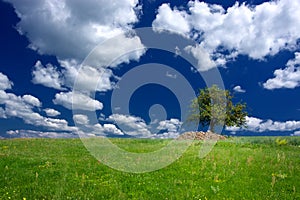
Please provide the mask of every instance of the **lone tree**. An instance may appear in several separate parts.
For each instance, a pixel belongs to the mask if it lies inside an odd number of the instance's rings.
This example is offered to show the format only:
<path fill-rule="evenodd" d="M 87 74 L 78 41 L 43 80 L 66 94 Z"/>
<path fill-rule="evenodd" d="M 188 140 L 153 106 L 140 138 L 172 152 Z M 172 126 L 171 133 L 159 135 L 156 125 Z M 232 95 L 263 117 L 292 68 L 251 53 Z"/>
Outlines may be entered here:
<path fill-rule="evenodd" d="M 191 113 L 188 119 L 190 121 L 197 121 L 204 127 L 210 125 L 210 131 L 214 132 L 216 126 L 231 126 L 244 127 L 246 123 L 247 112 L 245 111 L 246 107 L 246 103 L 238 103 L 234 105 L 232 102 L 233 97 L 228 90 L 224 90 L 220 89 L 216 84 L 208 88 L 201 89 L 197 98 L 193 99 L 191 105 Z"/>

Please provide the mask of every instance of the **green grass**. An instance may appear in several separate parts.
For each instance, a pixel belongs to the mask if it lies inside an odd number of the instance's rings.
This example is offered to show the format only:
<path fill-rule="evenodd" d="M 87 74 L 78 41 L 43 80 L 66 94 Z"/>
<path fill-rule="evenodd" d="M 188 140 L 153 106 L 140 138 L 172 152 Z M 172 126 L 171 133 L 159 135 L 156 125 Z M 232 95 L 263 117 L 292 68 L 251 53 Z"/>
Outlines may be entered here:
<path fill-rule="evenodd" d="M 0 140 L 0 199 L 24 199 L 28 200 L 35 199 L 248 199 L 300 199 L 300 137 L 294 137 L 280 138 L 287 140 L 287 144 L 276 144 L 276 138 L 270 137 L 257 137 L 255 138 L 230 138 L 225 141 L 219 141 L 210 153 L 203 159 L 198 159 L 198 152 L 201 145 L 201 141 L 195 141 L 182 157 L 167 167 L 156 171 L 141 174 L 127 173 L 112 169 L 104 165 L 91 156 L 79 139 L 24 139 Z M 167 144 L 169 140 L 112 139 L 113 143 L 128 151 L 137 152 L 148 152 L 157 150 Z"/>

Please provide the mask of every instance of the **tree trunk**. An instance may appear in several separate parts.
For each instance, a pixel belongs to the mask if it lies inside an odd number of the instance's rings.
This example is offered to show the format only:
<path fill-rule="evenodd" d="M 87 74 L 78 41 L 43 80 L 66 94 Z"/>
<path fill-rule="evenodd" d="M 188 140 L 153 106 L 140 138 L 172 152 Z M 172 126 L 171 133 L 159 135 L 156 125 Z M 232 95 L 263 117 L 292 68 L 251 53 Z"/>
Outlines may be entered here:
<path fill-rule="evenodd" d="M 209 130 L 210 132 L 214 132 L 215 124 L 216 123 L 212 120 L 211 119 Z"/>

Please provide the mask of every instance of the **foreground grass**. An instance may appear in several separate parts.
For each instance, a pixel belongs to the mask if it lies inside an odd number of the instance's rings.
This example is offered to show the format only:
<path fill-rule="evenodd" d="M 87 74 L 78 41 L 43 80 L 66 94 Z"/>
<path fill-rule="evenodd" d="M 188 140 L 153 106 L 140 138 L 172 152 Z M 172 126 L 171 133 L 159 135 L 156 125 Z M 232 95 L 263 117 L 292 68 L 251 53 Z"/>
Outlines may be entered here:
<path fill-rule="evenodd" d="M 91 156 L 79 139 L 26 139 L 0 140 L 0 199 L 24 199 L 28 200 L 35 199 L 300 199 L 300 137 L 287 138 L 288 144 L 279 145 L 274 138 L 236 138 L 218 142 L 212 151 L 202 160 L 197 157 L 201 142 L 195 141 L 182 157 L 167 167 L 153 172 L 140 174 L 128 173 L 117 171 L 104 165 Z M 113 143 L 124 149 L 134 152 L 148 152 L 157 150 L 166 144 L 168 140 L 146 140 L 112 139 Z"/>

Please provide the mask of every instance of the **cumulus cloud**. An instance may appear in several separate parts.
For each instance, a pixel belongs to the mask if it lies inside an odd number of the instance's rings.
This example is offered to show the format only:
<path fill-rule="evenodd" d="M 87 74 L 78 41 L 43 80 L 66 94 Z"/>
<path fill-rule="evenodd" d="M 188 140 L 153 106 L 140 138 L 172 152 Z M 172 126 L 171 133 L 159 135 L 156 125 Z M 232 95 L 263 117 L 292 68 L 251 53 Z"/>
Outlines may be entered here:
<path fill-rule="evenodd" d="M 73 119 L 78 126 L 80 132 L 86 135 L 87 132 L 92 135 L 97 136 L 101 135 L 102 136 L 110 134 L 117 135 L 124 135 L 124 133 L 113 124 L 108 124 L 106 123 L 102 125 L 98 123 L 94 124 L 90 124 L 90 120 L 89 120 L 88 116 L 81 114 L 77 114 L 73 116 Z"/>
<path fill-rule="evenodd" d="M 236 92 L 240 93 L 244 93 L 247 91 L 243 89 L 242 90 L 241 86 L 238 85 L 236 86 L 232 89 Z"/>
<path fill-rule="evenodd" d="M 102 92 L 110 90 L 114 87 L 114 83 L 112 79 L 116 78 L 110 69 L 100 67 L 98 68 L 92 67 L 87 65 L 81 66 L 76 60 L 72 59 L 70 60 L 58 60 L 62 68 L 63 69 L 59 69 L 51 64 L 47 64 L 46 66 L 43 66 L 40 61 L 37 61 L 35 65 L 32 73 L 33 77 L 32 82 L 35 84 L 39 84 L 43 85 L 47 87 L 54 88 L 58 90 L 70 90 L 74 88 L 76 82 L 76 89 L 86 93 L 98 91 Z"/>
<path fill-rule="evenodd" d="M 142 118 L 134 116 L 129 115 L 117 114 L 113 114 L 106 119 L 109 121 L 111 121 L 115 123 L 119 128 L 116 127 L 117 132 L 122 132 L 122 134 L 125 134 L 136 137 L 153 138 L 175 138 L 179 136 L 180 134 L 179 130 L 182 124 L 182 122 L 181 121 L 177 119 L 173 119 L 160 121 L 156 123 L 157 125 L 156 129 L 160 131 L 159 133 L 155 134 L 150 131 L 151 127 L 146 124 L 146 123 Z M 108 125 L 111 126 L 113 125 Z"/>
<path fill-rule="evenodd" d="M 158 8 L 158 13 L 155 20 L 154 20 L 152 25 L 155 30 L 159 31 L 164 30 L 168 30 L 174 32 L 180 33 L 184 35 L 188 33 L 190 30 L 190 26 L 186 18 L 187 16 L 186 12 L 180 11 L 175 8 L 173 10 L 171 9 L 169 4 L 163 4 Z"/>
<path fill-rule="evenodd" d="M 7 76 L 0 72 L 0 90 L 4 90 L 11 89 L 13 84 L 8 78 Z"/>
<path fill-rule="evenodd" d="M 1 106 L 0 108 L 0 118 L 7 118 L 5 112 L 5 111 Z"/>
<path fill-rule="evenodd" d="M 37 51 L 41 54 L 47 54 L 56 56 L 60 65 L 59 67 L 49 64 L 44 65 L 38 60 L 32 69 L 32 83 L 41 85 L 59 90 L 64 91 L 56 94 L 53 102 L 69 109 L 73 108 L 87 110 L 99 110 L 103 108 L 102 103 L 89 97 L 92 92 L 104 92 L 114 88 L 114 79 L 118 78 L 112 72 L 111 68 L 117 67 L 120 63 L 128 63 L 133 60 L 138 60 L 144 54 L 146 50 L 140 39 L 132 29 L 134 25 L 138 20 L 141 7 L 138 0 L 120 0 L 116 2 L 109 2 L 102 0 L 75 1 L 64 0 L 60 1 L 52 0 L 42 0 L 38 2 L 31 0 L 25 2 L 13 0 L 5 0 L 12 3 L 20 20 L 16 26 L 20 34 L 24 35 L 28 38 L 30 43 L 29 47 Z M 79 65 L 85 57 L 89 55 L 84 66 Z M 77 91 L 72 97 L 70 91 L 74 89 L 74 83 Z M 89 54 L 93 50 L 94 54 Z M 98 48 L 94 48 L 99 44 Z"/>
<path fill-rule="evenodd" d="M 24 101 L 26 103 L 33 106 L 37 107 L 41 107 L 42 104 L 41 103 L 39 99 L 31 95 L 23 95 L 22 98 Z"/>
<path fill-rule="evenodd" d="M 7 93 L 0 89 L 0 105 L 4 107 L 1 116 L 4 118 L 10 118 L 14 117 L 22 119 L 25 123 L 39 127 L 43 127 L 50 130 L 61 131 L 67 131 L 72 132 L 77 130 L 77 128 L 68 125 L 68 122 L 64 119 L 59 119 L 44 117 L 34 110 L 35 107 L 41 106 L 40 102 L 37 98 L 30 95 L 18 96 L 12 93 Z"/>
<path fill-rule="evenodd" d="M 291 135 L 294 136 L 300 136 L 300 131 L 296 131 Z"/>
<path fill-rule="evenodd" d="M 33 125 L 38 126 L 42 126 L 47 128 L 51 130 L 64 131 L 68 131 L 73 132 L 77 131 L 77 128 L 75 127 L 69 126 L 67 121 L 64 119 L 59 119 L 43 117 L 44 118 L 39 118 L 41 119 L 37 122 L 39 123 L 32 123 Z"/>
<path fill-rule="evenodd" d="M 32 73 L 33 78 L 32 81 L 35 84 L 39 84 L 43 85 L 47 87 L 54 88 L 59 90 L 63 90 L 63 83 L 62 74 L 58 71 L 56 67 L 51 64 L 48 64 L 45 66 L 42 65 L 41 61 L 37 61 L 35 65 L 34 66 Z"/>
<path fill-rule="evenodd" d="M 50 108 L 42 109 L 49 117 L 45 117 L 40 114 L 42 103 L 38 98 L 28 94 L 22 96 L 18 96 L 13 93 L 5 91 L 6 89 L 10 89 L 13 84 L 7 77 L 7 76 L 1 73 L 0 76 L 1 85 L 0 94 L 0 118 L 20 118 L 26 123 L 38 127 L 42 127 L 50 131 L 42 132 L 44 131 L 22 130 L 9 131 L 6 133 L 12 137 L 76 137 L 74 132 L 79 132 L 85 136 L 103 135 L 107 133 L 117 135 L 123 135 L 124 133 L 113 124 L 103 124 L 105 125 L 95 124 L 90 127 L 91 132 L 85 132 L 73 126 L 69 126 L 68 121 L 61 119 L 51 118 L 61 114 L 58 111 Z M 102 103 L 96 100 L 91 99 L 89 96 L 78 92 L 63 92 L 56 94 L 54 101 L 54 103 L 59 104 L 71 109 L 73 103 L 74 109 L 91 110 L 103 109 Z M 86 116 L 75 115 L 74 119 L 77 123 L 88 124 L 88 120 Z"/>
<path fill-rule="evenodd" d="M 89 121 L 88 116 L 80 114 L 77 114 L 73 116 L 73 118 L 74 122 L 80 124 L 85 125 L 89 124 Z"/>
<path fill-rule="evenodd" d="M 46 108 L 45 110 L 44 108 L 44 112 L 45 112 L 47 116 L 53 117 L 57 116 L 61 114 L 60 112 L 54 109 L 50 108 Z"/>
<path fill-rule="evenodd" d="M 159 130 L 163 130 L 169 132 L 178 132 L 182 124 L 183 123 L 179 120 L 177 119 L 173 119 L 173 118 L 169 120 L 164 120 L 159 122 L 159 126 L 156 128 Z"/>
<path fill-rule="evenodd" d="M 300 129 L 300 121 L 293 120 L 282 122 L 276 121 L 270 120 L 272 119 L 264 120 L 254 117 L 248 117 L 247 115 L 246 120 L 246 128 L 230 127 L 226 127 L 226 130 L 231 131 L 239 131 L 244 130 L 256 132 L 275 131 L 294 131 L 298 129 Z"/>
<path fill-rule="evenodd" d="M 89 55 L 83 64 L 79 63 L 78 59 L 57 59 L 61 67 L 60 70 L 59 68 L 50 64 L 43 66 L 41 62 L 37 61 L 33 69 L 32 74 L 33 77 L 32 82 L 35 84 L 41 84 L 47 87 L 54 88 L 60 90 L 72 90 L 75 86 L 76 91 L 87 93 L 99 91 L 100 92 L 104 92 L 114 88 L 115 80 L 118 79 L 109 68 L 113 68 L 122 63 L 128 63 L 132 60 L 138 60 L 146 51 L 138 36 L 121 34 L 111 40 L 103 43 L 98 47 L 94 49 L 93 53 Z"/>
<path fill-rule="evenodd" d="M 292 89 L 296 87 L 300 86 L 300 52 L 296 52 L 295 54 L 295 58 L 291 60 L 287 61 L 286 68 L 280 69 L 278 69 L 274 71 L 274 78 L 268 79 L 264 84 L 263 82 L 263 87 L 270 90 L 282 88 L 287 88 Z"/>
<path fill-rule="evenodd" d="M 42 54 L 56 55 L 59 59 L 67 59 L 74 58 L 81 60 L 98 44 L 103 41 L 119 34 L 126 30 L 131 29 L 134 23 L 138 22 L 138 14 L 141 8 L 138 5 L 138 0 L 120 0 L 115 3 L 109 2 L 102 0 L 90 0 L 86 1 L 74 0 L 71 1 L 67 0 L 55 1 L 57 0 L 41 0 L 37 2 L 33 0 L 27 1 L 5 0 L 12 3 L 20 19 L 17 27 L 20 33 L 26 35 L 31 42 L 30 47 L 36 50 Z"/>
<path fill-rule="evenodd" d="M 124 133 L 113 124 L 104 124 L 103 127 L 104 131 L 115 135 L 124 135 Z"/>
<path fill-rule="evenodd" d="M 122 131 L 128 135 L 129 135 L 137 137 L 147 137 L 151 136 L 151 133 L 148 128 L 147 125 L 144 120 L 139 117 L 132 116 L 128 115 L 118 114 L 113 114 L 108 117 L 108 120 L 112 121 L 118 125 L 121 129 Z"/>
<path fill-rule="evenodd" d="M 100 110 L 103 108 L 103 104 L 97 100 L 95 100 L 84 94 L 77 92 L 60 92 L 55 95 L 55 99 L 53 101 L 54 104 L 62 105 L 63 106 L 71 110 L 71 109 L 75 109 L 91 111 Z"/>
<path fill-rule="evenodd" d="M 39 127 L 43 127 L 50 130 L 59 131 L 64 131 L 73 132 L 78 129 L 75 127 L 69 126 L 67 121 L 64 119 L 57 119 L 53 118 L 45 117 L 36 112 L 37 108 L 41 108 L 42 104 L 38 98 L 31 95 L 18 96 L 13 93 L 11 93 L 1 90 L 8 87 L 3 87 L 0 91 L 0 118 L 19 118 L 23 120 L 27 124 L 33 125 Z M 11 81 L 7 79 L 6 82 L 12 85 Z"/>
<path fill-rule="evenodd" d="M 185 48 L 184 50 L 188 53 L 192 54 L 198 61 L 197 65 L 197 69 L 200 71 L 207 71 L 218 66 L 219 65 L 224 65 L 225 63 L 225 62 L 224 58 L 220 57 L 215 59 L 212 58 L 210 54 L 201 43 L 200 45 L 192 46 L 190 45 L 186 47 Z"/>
<path fill-rule="evenodd" d="M 116 78 L 110 69 L 100 67 L 98 68 L 87 65 L 80 65 L 74 60 L 63 60 L 65 61 L 60 61 L 61 66 L 64 68 L 63 74 L 64 78 L 65 86 L 69 88 L 70 89 L 74 89 L 74 85 L 76 87 L 76 91 L 87 92 L 96 92 L 94 91 L 104 92 L 113 89 L 114 85 L 114 83 L 112 79 Z"/>
<path fill-rule="evenodd" d="M 160 131 L 159 132 L 159 133 L 151 135 L 151 138 L 158 138 L 162 139 L 171 138 L 178 138 L 176 137 L 180 136 L 180 129 L 183 123 L 180 120 L 172 118 L 170 120 L 166 120 L 160 121 L 158 122 L 158 126 L 155 128 Z"/>
<path fill-rule="evenodd" d="M 84 129 L 85 128 L 88 128 L 89 130 L 88 134 L 92 134 L 96 136 L 101 136 L 116 135 L 121 136 L 119 135 L 124 135 L 124 134 L 120 129 L 115 126 L 117 125 L 111 124 L 104 124 L 102 125 L 98 123 L 97 124 L 91 125 L 85 125 Z M 85 134 L 87 134 L 86 132 Z"/>
<path fill-rule="evenodd" d="M 197 1 L 188 2 L 187 12 L 184 10 L 180 11 L 176 8 L 171 8 L 169 4 L 164 4 L 159 7 L 157 16 L 152 25 L 157 29 L 175 29 L 182 34 L 197 40 L 199 44 L 209 55 L 209 57 L 199 50 L 189 51 L 200 61 L 204 57 L 209 65 L 207 69 L 221 65 L 234 58 L 240 54 L 247 55 L 251 58 L 260 60 L 269 55 L 275 55 L 281 50 L 286 49 L 290 50 L 295 48 L 300 37 L 300 29 L 296 28 L 300 26 L 300 19 L 297 14 L 297 11 L 300 7 L 300 2 L 291 0 L 283 0 L 266 2 L 255 6 L 251 6 L 237 3 L 226 10 L 220 6 Z M 219 63 L 213 63 L 217 58 L 221 59 Z M 182 23 L 177 23 L 178 19 L 182 20 Z M 184 24 L 185 29 L 178 25 Z M 171 19 L 177 19 L 172 21 Z"/>
<path fill-rule="evenodd" d="M 85 61 L 89 65 L 99 67 L 116 67 L 122 63 L 128 63 L 132 60 L 138 61 L 140 57 L 144 54 L 146 50 L 139 37 L 135 35 L 133 31 L 129 34 L 122 33 L 113 38 L 102 43 L 94 49 L 92 54 L 89 55 Z"/>

